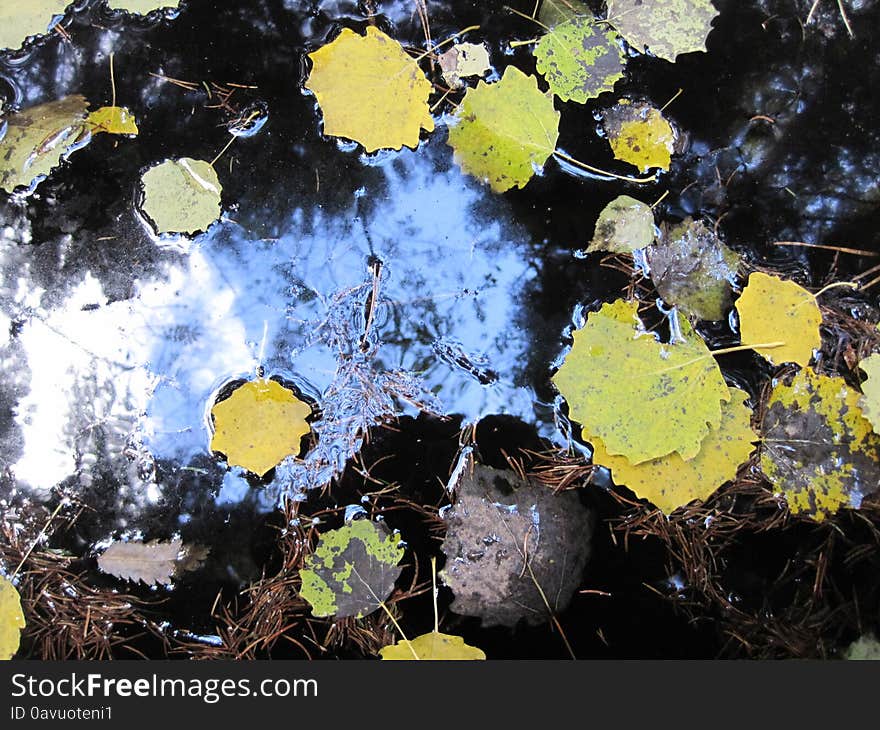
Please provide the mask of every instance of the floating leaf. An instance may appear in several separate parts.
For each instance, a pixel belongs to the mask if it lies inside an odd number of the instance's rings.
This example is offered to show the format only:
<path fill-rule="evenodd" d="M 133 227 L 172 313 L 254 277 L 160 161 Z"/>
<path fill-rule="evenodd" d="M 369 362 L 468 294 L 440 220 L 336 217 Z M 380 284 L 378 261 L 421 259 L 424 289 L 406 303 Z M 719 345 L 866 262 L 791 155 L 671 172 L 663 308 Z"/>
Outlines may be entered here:
<path fill-rule="evenodd" d="M 654 55 L 674 62 L 678 55 L 706 50 L 705 41 L 712 28 L 712 21 L 718 13 L 710 0 L 609 0 L 608 19 L 635 49 L 641 52 L 647 47 Z"/>
<path fill-rule="evenodd" d="M 859 367 L 867 374 L 867 380 L 861 384 L 862 396 L 859 402 L 863 414 L 872 425 L 875 432 L 880 433 L 880 353 L 874 353 L 860 362 Z"/>
<path fill-rule="evenodd" d="M 402 640 L 393 645 L 383 647 L 379 652 L 383 660 L 414 660 L 413 651 L 419 660 L 486 660 L 486 654 L 478 648 L 467 645 L 461 637 L 433 631 L 417 637 L 408 641 Z"/>
<path fill-rule="evenodd" d="M 22 611 L 19 593 L 13 584 L 6 577 L 0 576 L 0 660 L 9 660 L 18 650 L 20 642 L 20 631 L 27 625 Z"/>
<path fill-rule="evenodd" d="M 843 659 L 848 660 L 871 660 L 875 661 L 880 660 L 880 642 L 873 636 L 869 634 L 862 636 L 847 647 L 843 654 Z"/>
<path fill-rule="evenodd" d="M 330 43 L 308 55 L 314 66 L 304 86 L 314 93 L 323 114 L 325 135 L 344 137 L 361 143 L 368 153 L 383 148 L 417 147 L 421 128 L 430 133 L 435 127 L 427 103 L 432 86 L 416 62 L 406 53 L 401 44 L 373 26 L 368 26 L 364 37 L 346 28 Z"/>
<path fill-rule="evenodd" d="M 549 596 L 553 611 L 563 611 L 576 588 L 590 552 L 591 516 L 574 492 L 555 493 L 536 482 L 522 479 L 511 473 L 476 464 L 471 472 L 463 473 L 457 486 L 455 503 L 441 513 L 448 530 L 441 548 L 448 559 L 441 575 L 456 596 L 450 608 L 457 613 L 481 617 L 484 624 L 514 626 L 521 618 L 532 625 L 547 621 L 550 617 L 542 595 Z M 526 551 L 528 558 L 528 568 L 523 558 Z"/>
<path fill-rule="evenodd" d="M 623 77 L 625 58 L 613 32 L 604 29 L 589 18 L 576 18 L 554 27 L 540 39 L 534 50 L 537 63 L 537 70 L 546 80 L 552 92 L 562 100 L 583 103 L 605 91 L 613 90 L 615 82 Z"/>
<path fill-rule="evenodd" d="M 672 127 L 659 110 L 648 104 L 631 102 L 625 99 L 604 113 L 602 122 L 615 158 L 633 165 L 643 172 L 655 167 L 664 170 L 668 170 L 675 147 L 676 136 Z"/>
<path fill-rule="evenodd" d="M 858 508 L 864 496 L 877 490 L 880 485 L 880 436 L 876 435 L 858 405 L 860 394 L 849 388 L 842 378 L 822 376 L 807 368 L 797 374 L 790 385 L 780 384 L 773 389 L 765 409 L 762 426 L 763 444 L 761 466 L 768 479 L 784 494 L 791 512 L 805 514 L 820 522 L 843 506 Z"/>
<path fill-rule="evenodd" d="M 678 451 L 683 459 L 693 459 L 697 454 L 710 428 L 717 428 L 721 418 L 721 401 L 729 401 L 730 394 L 716 361 L 701 338 L 695 335 L 686 320 L 681 321 L 682 340 L 669 344 L 662 343 L 653 335 L 642 330 L 637 314 L 638 303 L 618 300 L 589 315 L 585 326 L 573 333 L 574 344 L 553 380 L 568 403 L 571 417 L 582 424 L 586 432 L 601 439 L 608 454 L 625 456 L 633 465 Z"/>
<path fill-rule="evenodd" d="M 454 46 L 439 56 L 438 60 L 444 80 L 451 88 L 461 84 L 461 78 L 477 76 L 483 76 L 491 67 L 490 59 L 488 50 L 484 44 L 462 43 Z"/>
<path fill-rule="evenodd" d="M 206 161 L 189 158 L 167 160 L 148 169 L 141 178 L 144 194 L 141 209 L 150 218 L 158 234 L 175 233 L 193 234 L 205 230 L 219 218 L 221 210 L 221 195 L 222 187 L 213 166 Z"/>
<path fill-rule="evenodd" d="M 538 19 L 542 24 L 551 28 L 581 16 L 593 17 L 592 13 L 586 5 L 580 0 L 542 0 L 538 14 Z"/>
<path fill-rule="evenodd" d="M 179 0 L 109 0 L 109 8 L 115 10 L 123 10 L 130 13 L 144 15 L 163 8 L 177 8 L 179 5 Z"/>
<path fill-rule="evenodd" d="M 600 214 L 596 224 L 594 237 L 587 252 L 606 251 L 616 253 L 632 253 L 636 250 L 644 248 L 651 244 L 654 239 L 654 221 L 653 212 L 650 206 L 629 196 L 622 195 L 611 201 Z"/>
<path fill-rule="evenodd" d="M 92 134 L 103 133 L 122 135 L 137 135 L 139 131 L 134 117 L 126 107 L 109 106 L 100 108 L 88 115 L 87 120 L 91 127 Z"/>
<path fill-rule="evenodd" d="M 306 419 L 311 413 L 311 406 L 296 397 L 293 392 L 274 380 L 256 379 L 245 383 L 234 390 L 229 397 L 216 403 L 211 410 L 215 430 L 210 445 L 211 450 L 223 453 L 229 464 L 241 466 L 261 477 L 285 458 L 300 453 L 302 437 L 310 433 L 310 427 Z"/>
<path fill-rule="evenodd" d="M 647 249 L 647 258 L 650 268 L 651 278 L 658 292 L 667 303 L 676 305 L 685 312 L 704 320 L 719 320 L 726 316 L 732 304 L 732 286 L 739 264 L 739 256 L 724 245 L 711 229 L 707 228 L 703 222 L 688 218 L 678 225 L 662 225 L 659 241 Z"/>
<path fill-rule="evenodd" d="M 71 153 L 88 143 L 90 139 L 90 127 L 86 121 L 87 100 L 81 95 L 75 95 L 29 108 L 5 118 L 7 126 L 6 132 L 0 141 L 0 188 L 11 193 L 18 186 L 34 187 Z"/>
<path fill-rule="evenodd" d="M 187 571 L 196 569 L 208 554 L 208 549 L 200 546 L 185 546 L 179 538 L 165 542 L 154 540 L 146 543 L 139 541 L 115 541 L 98 558 L 98 567 L 103 572 L 125 580 L 140 581 L 148 585 L 160 584 L 170 585 L 173 577 Z"/>
<path fill-rule="evenodd" d="M 378 609 L 391 592 L 403 568 L 397 567 L 403 555 L 404 548 L 399 534 L 388 534 L 384 526 L 361 518 L 338 529 L 323 533 L 313 554 L 306 557 L 303 569 L 300 573 L 302 582 L 301 595 L 312 607 L 312 614 L 317 617 L 335 616 L 339 618 L 353 616 L 360 618 Z"/>
<path fill-rule="evenodd" d="M 49 32 L 54 17 L 62 15 L 72 0 L 4 0 L 0 5 L 0 50 L 11 49 L 19 49 L 28 37 L 40 35 Z"/>
<path fill-rule="evenodd" d="M 494 191 L 501 192 L 514 187 L 523 187 L 554 151 L 558 136 L 559 112 L 554 109 L 552 96 L 539 91 L 536 77 L 527 76 L 513 66 L 508 66 L 499 82 L 490 84 L 480 81 L 476 87 L 468 90 L 457 110 L 456 122 L 449 130 L 448 144 L 454 149 L 455 160 L 464 171 L 489 184 Z"/>
<path fill-rule="evenodd" d="M 754 345 L 784 342 L 784 346 L 753 348 L 775 365 L 787 362 L 793 362 L 806 367 L 811 359 L 814 350 L 821 347 L 820 328 L 822 317 L 814 296 L 808 291 L 794 282 L 759 272 L 750 275 L 746 286 L 736 304 L 740 322 L 741 341 L 745 345 Z"/>
<path fill-rule="evenodd" d="M 722 405 L 721 420 L 717 428 L 710 429 L 701 444 L 700 451 L 693 459 L 685 461 L 676 452 L 634 465 L 625 457 L 608 455 L 601 440 L 584 433 L 582 437 L 593 445 L 593 463 L 610 468 L 615 483 L 627 486 L 640 498 L 646 499 L 667 514 L 697 499 L 705 500 L 723 484 L 735 477 L 739 466 L 747 460 L 754 447 L 752 443 L 756 437 L 750 426 L 751 410 L 742 403 L 748 395 L 737 389 L 731 389 L 732 401 Z"/>

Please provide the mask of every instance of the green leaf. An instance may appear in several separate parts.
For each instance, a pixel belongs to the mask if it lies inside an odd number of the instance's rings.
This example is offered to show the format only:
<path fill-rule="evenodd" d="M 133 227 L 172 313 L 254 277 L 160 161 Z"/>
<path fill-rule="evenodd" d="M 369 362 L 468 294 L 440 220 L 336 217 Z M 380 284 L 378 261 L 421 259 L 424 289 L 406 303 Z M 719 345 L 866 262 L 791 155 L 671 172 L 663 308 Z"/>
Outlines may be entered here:
<path fill-rule="evenodd" d="M 53 17 L 63 15 L 66 7 L 70 4 L 72 0 L 4 0 L 0 5 L 0 50 L 20 48 L 27 38 L 47 33 Z"/>
<path fill-rule="evenodd" d="M 705 51 L 705 40 L 712 28 L 711 24 L 718 12 L 709 0 L 608 0 L 608 21 L 621 33 L 631 46 L 642 53 L 646 48 L 655 55 L 674 62 L 677 56 L 689 52 Z"/>
<path fill-rule="evenodd" d="M 880 642 L 872 635 L 868 634 L 862 636 L 847 647 L 842 658 L 846 660 L 871 660 L 875 661 L 880 660 Z"/>
<path fill-rule="evenodd" d="M 880 353 L 874 353 L 860 362 L 859 367 L 867 374 L 867 380 L 862 383 L 861 388 L 863 394 L 859 402 L 864 415 L 869 421 L 876 432 L 880 432 Z"/>
<path fill-rule="evenodd" d="M 382 660 L 459 660 L 486 660 L 486 654 L 478 648 L 467 645 L 461 637 L 433 631 L 422 635 L 408 641 L 402 640 L 393 645 L 383 647 L 379 652 Z"/>
<path fill-rule="evenodd" d="M 336 616 L 340 618 L 352 616 L 360 618 L 380 608 L 382 602 L 389 596 L 402 569 L 397 566 L 403 555 L 404 548 L 399 534 L 388 534 L 384 526 L 362 518 L 340 528 L 323 533 L 314 552 L 305 559 L 304 567 L 300 574 L 302 580 L 301 595 L 312 607 L 312 614 L 317 617 Z"/>
<path fill-rule="evenodd" d="M 150 218 L 158 234 L 175 233 L 193 234 L 205 230 L 219 218 L 221 210 L 221 185 L 214 169 L 209 162 L 189 158 L 167 160 L 148 169 L 143 175 L 141 181 L 144 193 L 141 209 Z"/>
<path fill-rule="evenodd" d="M 874 492 L 880 487 L 880 440 L 858 406 L 859 393 L 849 388 L 842 378 L 822 376 L 806 367 L 796 375 L 790 385 L 780 383 L 774 388 L 766 405 L 761 429 L 763 440 L 761 467 L 772 484 L 784 494 L 791 512 L 806 515 L 820 522 L 843 506 L 858 508 L 864 496 Z"/>
<path fill-rule="evenodd" d="M 633 165 L 643 172 L 656 168 L 668 170 L 671 163 L 671 157 L 675 149 L 676 136 L 672 127 L 659 110 L 648 104 L 636 103 L 624 99 L 604 113 L 602 122 L 615 158 Z"/>
<path fill-rule="evenodd" d="M 581 16 L 593 17 L 592 13 L 588 7 L 580 0 L 543 0 L 538 11 L 538 20 L 545 25 L 552 28 L 560 24 Z"/>
<path fill-rule="evenodd" d="M 589 315 L 584 327 L 574 332 L 574 343 L 553 381 L 568 403 L 571 417 L 582 424 L 586 432 L 599 438 L 610 455 L 624 455 L 633 465 L 676 452 L 685 460 L 696 457 L 709 430 L 718 427 L 721 419 L 721 402 L 730 400 L 730 392 L 715 360 L 701 338 L 697 337 L 685 319 L 681 321 L 682 340 L 669 344 L 662 343 L 653 335 L 644 331 L 637 314 L 638 303 L 618 300 Z"/>
<path fill-rule="evenodd" d="M 468 90 L 458 108 L 453 125 L 449 129 L 448 144 L 453 148 L 455 161 L 468 173 L 489 184 L 494 191 L 501 192 L 514 187 L 523 187 L 554 151 L 558 136 L 559 112 L 554 109 L 552 95 L 541 93 L 535 77 L 527 76 L 513 66 L 508 66 L 499 82 L 491 84 L 480 81 L 477 86 Z"/>
<path fill-rule="evenodd" d="M 583 103 L 605 91 L 613 90 L 615 82 L 624 76 L 625 57 L 612 31 L 604 30 L 590 18 L 577 18 L 554 27 L 540 39 L 534 50 L 537 63 L 537 71 L 544 76 L 552 92 L 562 100 Z"/>
<path fill-rule="evenodd" d="M 679 224 L 661 226 L 661 235 L 658 242 L 646 250 L 651 278 L 658 292 L 667 303 L 676 305 L 686 313 L 704 320 L 720 320 L 728 314 L 733 302 L 732 283 L 735 279 L 739 263 L 739 256 L 724 245 L 711 229 L 707 228 L 703 222 L 688 218 Z"/>
<path fill-rule="evenodd" d="M 114 10 L 122 10 L 131 13 L 144 15 L 159 9 L 168 8 L 177 8 L 179 5 L 179 0 L 109 0 L 108 7 Z"/>
<path fill-rule="evenodd" d="M 623 195 L 611 201 L 600 214 L 596 224 L 593 240 L 587 250 L 589 252 L 604 251 L 630 254 L 651 244 L 654 239 L 654 216 L 650 206 L 629 196 Z"/>
<path fill-rule="evenodd" d="M 20 632 L 26 625 L 21 606 L 19 593 L 12 583 L 4 577 L 0 575 L 0 660 L 9 660 L 18 650 L 20 642 Z"/>

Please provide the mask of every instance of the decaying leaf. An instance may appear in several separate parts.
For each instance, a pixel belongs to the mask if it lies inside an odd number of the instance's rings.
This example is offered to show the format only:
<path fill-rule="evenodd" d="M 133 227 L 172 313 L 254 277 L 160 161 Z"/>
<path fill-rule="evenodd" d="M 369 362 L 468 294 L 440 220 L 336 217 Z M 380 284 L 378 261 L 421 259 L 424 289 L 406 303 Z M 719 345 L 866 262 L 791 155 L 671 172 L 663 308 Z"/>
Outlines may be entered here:
<path fill-rule="evenodd" d="M 98 109 L 88 115 L 87 120 L 91 127 L 92 134 L 101 133 L 136 136 L 139 131 L 134 117 L 126 107 L 109 106 Z"/>
<path fill-rule="evenodd" d="M 610 468 L 615 483 L 629 487 L 638 497 L 646 499 L 666 514 L 697 499 L 705 500 L 723 484 L 735 477 L 739 466 L 747 460 L 754 447 L 752 442 L 757 438 L 750 426 L 751 410 L 743 404 L 748 395 L 737 389 L 731 389 L 732 400 L 722 406 L 721 420 L 718 427 L 710 429 L 703 441 L 699 452 L 693 459 L 685 461 L 676 453 L 634 465 L 622 456 L 611 456 L 605 450 L 601 440 L 584 433 L 582 437 L 593 445 L 593 463 Z"/>
<path fill-rule="evenodd" d="M 677 56 L 686 53 L 706 50 L 705 41 L 712 28 L 712 21 L 718 13 L 711 0 L 609 0 L 608 17 L 611 23 L 637 51 L 644 52 L 645 48 L 655 55 L 673 62 Z"/>
<path fill-rule="evenodd" d="M 685 312 L 703 320 L 720 320 L 728 314 L 733 301 L 732 284 L 735 279 L 739 263 L 739 256 L 724 245 L 713 231 L 702 222 L 688 218 L 678 224 L 663 224 L 658 242 L 647 249 L 647 258 L 650 268 L 651 278 L 658 292 L 667 303 L 676 305 Z"/>
<path fill-rule="evenodd" d="M 0 576 L 0 660 L 9 660 L 18 651 L 21 631 L 26 625 L 21 605 L 19 593 L 13 584 L 6 577 Z"/>
<path fill-rule="evenodd" d="M 302 582 L 301 595 L 312 607 L 312 614 L 317 617 L 335 616 L 339 618 L 354 616 L 360 618 L 380 608 L 382 602 L 389 596 L 403 568 L 397 567 L 405 551 L 398 533 L 389 534 L 383 524 L 360 518 L 338 529 L 323 533 L 314 552 L 305 559 L 304 568 L 300 573 Z"/>
<path fill-rule="evenodd" d="M 501 192 L 514 187 L 523 187 L 554 151 L 558 136 L 559 112 L 554 109 L 552 95 L 541 93 L 535 77 L 527 76 L 513 66 L 508 66 L 499 82 L 490 84 L 480 81 L 475 88 L 468 89 L 456 113 L 455 123 L 449 129 L 448 144 L 453 147 L 455 160 L 464 171 L 489 184 L 494 191 Z"/>
<path fill-rule="evenodd" d="M 210 449 L 225 454 L 228 464 L 240 466 L 261 477 L 288 456 L 300 454 L 302 438 L 311 431 L 306 418 L 311 415 L 311 407 L 278 382 L 270 379 L 257 379 L 247 382 L 235 389 L 229 397 L 216 403 L 211 410 L 214 428 Z"/>
<path fill-rule="evenodd" d="M 148 585 L 170 585 L 174 577 L 197 568 L 208 554 L 208 549 L 197 545 L 184 545 L 179 537 L 168 541 L 153 540 L 145 543 L 140 541 L 115 541 L 98 558 L 98 566 L 101 571 L 121 579 L 133 581 L 140 581 Z"/>
<path fill-rule="evenodd" d="M 874 353 L 860 362 L 859 367 L 867 374 L 867 379 L 861 384 L 862 394 L 859 403 L 863 414 L 872 425 L 875 432 L 880 433 L 880 353 Z"/>
<path fill-rule="evenodd" d="M 408 641 L 402 640 L 393 645 L 383 647 L 380 651 L 380 655 L 383 660 L 413 660 L 417 658 L 421 660 L 486 660 L 486 655 L 481 649 L 467 645 L 461 637 L 432 631 Z"/>
<path fill-rule="evenodd" d="M 606 251 L 616 253 L 630 253 L 648 246 L 654 241 L 654 216 L 650 206 L 629 196 L 622 195 L 611 201 L 600 214 L 596 224 L 593 240 L 587 250 L 589 252 Z"/>
<path fill-rule="evenodd" d="M 438 56 L 438 60 L 444 80 L 451 87 L 455 87 L 461 84 L 461 79 L 469 77 L 482 76 L 491 69 L 491 64 L 488 50 L 484 44 L 466 43 L 459 43 Z"/>
<path fill-rule="evenodd" d="M 778 384 L 773 390 L 767 403 L 762 424 L 762 470 L 774 486 L 783 493 L 792 513 L 805 514 L 821 522 L 844 506 L 858 508 L 864 496 L 874 492 L 880 487 L 880 436 L 876 435 L 858 405 L 860 393 L 849 388 L 842 378 L 821 376 L 806 367 L 796 375 L 790 385 Z"/>
<path fill-rule="evenodd" d="M 795 282 L 759 272 L 750 273 L 747 284 L 735 305 L 739 315 L 741 339 L 744 345 L 756 345 L 783 342 L 781 346 L 752 348 L 774 364 L 793 362 L 806 368 L 812 357 L 813 351 L 821 346 L 820 326 L 822 319 L 821 312 L 813 295 Z"/>
<path fill-rule="evenodd" d="M 584 327 L 574 332 L 574 343 L 553 381 L 568 403 L 571 418 L 581 423 L 586 433 L 601 439 L 608 454 L 625 456 L 633 465 L 676 452 L 685 460 L 695 458 L 710 428 L 718 428 L 721 418 L 721 402 L 730 400 L 730 392 L 715 360 L 702 339 L 695 334 L 686 320 L 680 322 L 682 340 L 666 345 L 643 329 L 637 314 L 638 303 L 617 300 L 590 314 Z"/>
<path fill-rule="evenodd" d="M 324 135 L 343 137 L 361 143 L 368 153 L 383 148 L 401 149 L 405 145 L 414 149 L 418 145 L 420 130 L 433 131 L 434 125 L 427 102 L 432 86 L 414 59 L 406 53 L 401 44 L 373 26 L 367 26 L 365 37 L 346 28 L 330 43 L 309 54 L 313 67 L 304 86 L 315 94 L 323 115 Z"/>
<path fill-rule="evenodd" d="M 0 5 L 0 50 L 11 49 L 19 49 L 27 38 L 47 33 L 55 16 L 61 16 L 72 0 L 4 0 Z"/>
<path fill-rule="evenodd" d="M 192 234 L 205 230 L 219 218 L 221 210 L 221 197 L 222 187 L 213 166 L 205 161 L 188 158 L 166 160 L 148 169 L 142 176 L 143 198 L 141 208 L 159 234 L 179 233 Z"/>
<path fill-rule="evenodd" d="M 848 660 L 869 660 L 876 661 L 880 660 L 880 642 L 873 635 L 867 634 L 862 636 L 847 647 L 843 654 L 843 659 Z"/>
<path fill-rule="evenodd" d="M 7 125 L 6 133 L 0 140 L 0 188 L 11 193 L 18 186 L 33 188 L 70 154 L 90 141 L 90 126 L 86 120 L 87 101 L 82 95 L 73 95 L 26 109 L 4 118 Z"/>
<path fill-rule="evenodd" d="M 542 0 L 538 13 L 538 20 L 544 25 L 551 28 L 581 16 L 593 17 L 592 13 L 588 7 L 580 0 Z"/>
<path fill-rule="evenodd" d="M 591 514 L 582 506 L 576 492 L 555 493 L 536 482 L 523 480 L 512 473 L 476 464 L 471 474 L 465 471 L 455 489 L 456 501 L 441 514 L 448 527 L 441 549 L 448 558 L 441 576 L 456 597 L 450 607 L 455 613 L 481 617 L 484 624 L 514 626 L 521 618 L 533 626 L 548 621 L 550 616 L 541 592 L 546 596 L 553 613 L 564 610 L 577 586 L 589 555 L 592 530 Z"/>
<path fill-rule="evenodd" d="M 115 10 L 123 10 L 131 13 L 144 15 L 160 9 L 169 8 L 177 8 L 179 5 L 179 0 L 109 0 L 108 7 Z"/>
<path fill-rule="evenodd" d="M 676 136 L 672 127 L 659 110 L 648 104 L 636 103 L 624 99 L 604 113 L 602 122 L 615 158 L 633 165 L 643 172 L 656 168 L 668 170 L 671 163 L 671 157 L 675 149 Z"/>
<path fill-rule="evenodd" d="M 543 75 L 553 93 L 562 100 L 583 103 L 605 91 L 613 90 L 615 82 L 624 76 L 625 57 L 613 32 L 586 17 L 578 17 L 551 28 L 539 41 L 534 50 L 538 72 Z"/>

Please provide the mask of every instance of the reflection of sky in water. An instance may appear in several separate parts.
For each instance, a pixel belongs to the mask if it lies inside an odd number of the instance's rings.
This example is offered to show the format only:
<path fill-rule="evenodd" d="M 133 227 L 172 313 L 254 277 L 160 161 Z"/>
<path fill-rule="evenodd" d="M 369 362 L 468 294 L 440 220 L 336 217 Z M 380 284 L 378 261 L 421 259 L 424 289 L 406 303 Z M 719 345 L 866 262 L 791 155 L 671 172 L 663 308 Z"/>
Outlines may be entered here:
<path fill-rule="evenodd" d="M 515 379 L 528 354 L 528 338 L 513 322 L 522 288 L 535 273 L 524 252 L 525 237 L 505 218 L 505 203 L 453 170 L 437 173 L 431 158 L 432 149 L 447 150 L 434 140 L 417 153 L 406 151 L 375 160 L 385 175 L 380 185 L 357 192 L 349 211 L 329 216 L 318 206 L 291 211 L 275 240 L 254 239 L 233 219 L 217 224 L 174 263 L 164 263 L 164 277 L 136 282 L 136 297 L 108 303 L 99 281 L 89 275 L 71 283 L 65 299 L 47 307 L 22 277 L 10 318 L 31 312 L 16 340 L 26 353 L 31 388 L 15 409 L 24 449 L 12 468 L 18 481 L 45 489 L 71 476 L 85 483 L 102 460 L 126 490 L 157 500 L 153 460 L 185 466 L 208 451 L 207 409 L 218 387 L 232 378 L 251 376 L 262 362 L 267 373 L 292 379 L 318 398 L 325 417 L 317 425 L 320 447 L 306 465 L 289 460 L 275 478 L 278 485 L 317 486 L 357 448 L 357 428 L 392 407 L 398 413 L 414 413 L 400 393 L 425 401 L 434 395 L 445 413 L 460 413 L 469 421 L 491 413 L 510 413 L 534 422 L 533 393 Z M 357 347 L 365 322 L 365 304 L 373 285 L 370 264 L 377 257 L 383 264 L 367 354 Z M 233 473 L 224 480 L 222 499 L 234 501 L 243 481 Z M 368 395 L 372 387 L 386 390 L 378 400 Z M 21 265 L 21 249 L 6 265 Z"/>

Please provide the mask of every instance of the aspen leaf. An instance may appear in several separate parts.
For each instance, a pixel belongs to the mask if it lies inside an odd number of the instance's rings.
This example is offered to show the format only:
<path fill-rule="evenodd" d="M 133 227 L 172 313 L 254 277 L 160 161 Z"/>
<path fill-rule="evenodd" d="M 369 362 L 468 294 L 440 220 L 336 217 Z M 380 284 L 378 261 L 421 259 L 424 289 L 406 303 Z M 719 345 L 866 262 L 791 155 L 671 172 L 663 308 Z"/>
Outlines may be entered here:
<path fill-rule="evenodd" d="M 27 38 L 47 33 L 54 17 L 63 15 L 66 8 L 73 0 L 4 0 L 0 5 L 0 50 L 9 49 L 19 49 Z"/>
<path fill-rule="evenodd" d="M 210 409 L 215 428 L 209 449 L 225 454 L 228 464 L 240 466 L 261 477 L 288 456 L 300 453 L 302 437 L 309 433 L 310 427 L 306 419 L 311 413 L 311 406 L 296 397 L 294 393 L 274 380 L 256 379 L 245 383 L 234 390 L 229 397 L 217 403 Z"/>
<path fill-rule="evenodd" d="M 554 27 L 540 39 L 534 50 L 538 71 L 546 80 L 552 92 L 562 100 L 583 103 L 605 91 L 611 91 L 616 81 L 623 77 L 625 58 L 614 33 L 599 25 L 589 18 L 575 18 Z"/>
<path fill-rule="evenodd" d="M 876 435 L 858 405 L 860 394 L 848 387 L 842 378 L 821 376 L 806 367 L 796 375 L 790 385 L 781 383 L 774 388 L 766 404 L 762 425 L 762 469 L 772 484 L 784 494 L 791 512 L 808 515 L 819 522 L 844 506 L 859 508 L 863 497 L 877 490 L 880 485 L 880 436 Z"/>
<path fill-rule="evenodd" d="M 462 78 L 477 76 L 483 76 L 491 67 L 489 52 L 484 44 L 462 43 L 454 46 L 440 55 L 438 60 L 444 80 L 452 87 L 460 85 Z"/>
<path fill-rule="evenodd" d="M 710 0 L 609 0 L 608 15 L 609 21 L 637 51 L 644 52 L 646 47 L 654 55 L 674 62 L 677 56 L 688 52 L 705 51 L 706 38 L 712 29 L 711 24 L 718 12 Z"/>
<path fill-rule="evenodd" d="M 651 244 L 654 239 L 654 218 L 652 209 L 646 204 L 629 196 L 622 195 L 611 201 L 600 214 L 596 224 L 593 240 L 587 250 L 588 252 L 605 251 L 616 253 L 632 253 Z"/>
<path fill-rule="evenodd" d="M 580 0 L 542 0 L 538 14 L 538 19 L 542 24 L 551 28 L 576 18 L 584 16 L 593 17 L 589 8 Z"/>
<path fill-rule="evenodd" d="M 676 452 L 635 465 L 623 456 L 608 455 L 600 439 L 584 434 L 584 439 L 593 445 L 593 463 L 610 468 L 615 483 L 627 486 L 640 498 L 648 500 L 666 514 L 697 499 L 705 500 L 723 484 L 735 477 L 739 466 L 747 460 L 754 447 L 752 443 L 757 438 L 750 426 L 751 410 L 742 403 L 748 395 L 737 389 L 731 389 L 732 397 L 730 402 L 722 405 L 721 419 L 718 426 L 710 430 L 701 443 L 699 453 L 692 459 L 686 461 Z"/>
<path fill-rule="evenodd" d="M 141 208 L 159 234 L 177 233 L 192 234 L 205 230 L 219 218 L 221 209 L 221 194 L 222 188 L 214 168 L 206 161 L 189 158 L 168 159 L 148 169 L 142 176 L 143 198 Z"/>
<path fill-rule="evenodd" d="M 862 412 L 872 425 L 875 432 L 880 432 L 880 353 L 874 353 L 860 362 L 859 367 L 868 375 L 867 380 L 862 383 L 861 388 L 863 394 L 859 402 Z"/>
<path fill-rule="evenodd" d="M 330 43 L 309 54 L 313 67 L 304 86 L 315 94 L 323 115 L 324 135 L 343 137 L 361 143 L 368 153 L 383 148 L 401 149 L 405 145 L 414 149 L 418 145 L 420 130 L 433 131 L 434 125 L 427 102 L 432 86 L 416 62 L 406 53 L 401 44 L 373 26 L 367 26 L 365 37 L 346 28 Z"/>
<path fill-rule="evenodd" d="M 312 614 L 317 617 L 335 616 L 339 618 L 353 616 L 360 618 L 378 609 L 391 592 L 402 570 L 398 565 L 405 549 L 398 533 L 389 534 L 382 524 L 360 519 L 337 529 L 323 533 L 313 554 L 307 556 L 300 574 L 302 582 L 301 595 L 312 607 Z"/>
<path fill-rule="evenodd" d="M 500 81 L 490 84 L 480 81 L 475 88 L 469 88 L 457 110 L 454 122 L 449 130 L 448 144 L 453 148 L 455 160 L 465 172 L 489 184 L 494 191 L 501 192 L 514 187 L 523 187 L 554 151 L 558 136 L 559 112 L 554 109 L 552 96 L 539 91 L 536 77 L 527 76 L 513 66 L 507 66 Z"/>
<path fill-rule="evenodd" d="M 785 345 L 770 348 L 756 347 L 752 348 L 776 365 L 791 361 L 806 368 L 812 357 L 813 351 L 821 346 L 820 326 L 823 317 L 813 295 L 795 282 L 758 272 L 750 273 L 747 284 L 736 303 L 736 308 L 739 315 L 741 339 L 746 346 L 781 342 Z"/>
<path fill-rule="evenodd" d="M 18 650 L 20 643 L 20 633 L 26 624 L 21 605 L 19 593 L 13 584 L 6 577 L 0 576 L 0 660 L 9 660 Z"/>
<path fill-rule="evenodd" d="M 179 5 L 179 0 L 109 0 L 108 8 L 115 10 L 123 10 L 130 13 L 144 15 L 163 8 L 177 8 Z"/>
<path fill-rule="evenodd" d="M 91 126 L 91 134 L 102 133 L 136 136 L 139 131 L 134 117 L 126 107 L 109 106 L 98 109 L 88 115 L 87 121 Z"/>
<path fill-rule="evenodd" d="M 872 634 L 866 634 L 850 644 L 844 652 L 842 658 L 846 660 L 867 660 L 876 661 L 880 660 L 880 643 Z"/>
<path fill-rule="evenodd" d="M 680 322 L 683 340 L 664 345 L 654 335 L 643 331 L 637 313 L 638 303 L 617 300 L 590 314 L 584 327 L 573 333 L 574 343 L 553 381 L 568 403 L 571 417 L 582 424 L 586 433 L 600 438 L 608 454 L 625 456 L 633 465 L 676 452 L 685 460 L 695 458 L 710 428 L 717 428 L 721 419 L 721 402 L 730 400 L 730 392 L 715 360 L 701 338 L 696 335 L 685 319 Z"/>
<path fill-rule="evenodd" d="M 478 648 L 467 645 L 461 637 L 433 631 L 409 640 L 402 640 L 393 645 L 383 647 L 379 652 L 382 660 L 414 660 L 413 651 L 420 660 L 486 660 L 486 654 Z"/>
<path fill-rule="evenodd" d="M 604 113 L 602 122 L 614 155 L 616 159 L 632 164 L 642 172 L 646 172 L 652 168 L 668 170 L 671 163 L 671 156 L 675 148 L 676 135 L 672 127 L 659 110 L 648 104 L 631 102 L 625 99 Z"/>

